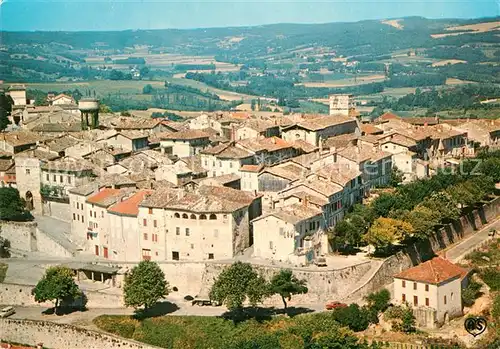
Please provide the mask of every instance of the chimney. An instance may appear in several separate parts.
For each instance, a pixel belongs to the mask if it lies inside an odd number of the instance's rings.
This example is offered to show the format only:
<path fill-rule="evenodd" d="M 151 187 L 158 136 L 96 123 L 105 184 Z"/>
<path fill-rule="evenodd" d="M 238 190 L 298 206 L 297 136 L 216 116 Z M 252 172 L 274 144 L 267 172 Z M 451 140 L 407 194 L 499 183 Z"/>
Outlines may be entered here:
<path fill-rule="evenodd" d="M 309 197 L 305 196 L 302 202 L 304 207 L 308 207 L 308 198 Z"/>
<path fill-rule="evenodd" d="M 424 122 L 424 127 L 427 127 L 428 125 L 428 123 L 426 122 Z"/>

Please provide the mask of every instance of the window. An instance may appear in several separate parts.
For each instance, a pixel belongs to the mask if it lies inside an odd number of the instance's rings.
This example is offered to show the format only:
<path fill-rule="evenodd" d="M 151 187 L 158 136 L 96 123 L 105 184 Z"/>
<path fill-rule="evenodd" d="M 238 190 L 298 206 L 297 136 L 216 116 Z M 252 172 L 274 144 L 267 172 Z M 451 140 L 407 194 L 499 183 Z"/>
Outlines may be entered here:
<path fill-rule="evenodd" d="M 96 211 L 93 212 L 94 218 L 96 218 Z"/>
<path fill-rule="evenodd" d="M 46 174 L 46 180 L 49 181 L 50 181 L 50 177 L 49 174 Z"/>
<path fill-rule="evenodd" d="M 180 218 L 180 217 L 179 213 L 175 213 L 174 216 L 174 218 Z"/>
<path fill-rule="evenodd" d="M 428 306 L 429 306 L 429 298 L 425 298 L 425 305 Z"/>
<path fill-rule="evenodd" d="M 148 234 L 146 233 L 143 234 L 143 239 L 147 241 L 148 239 Z"/>
<path fill-rule="evenodd" d="M 101 211 L 101 217 L 104 218 L 104 211 Z"/>
<path fill-rule="evenodd" d="M 188 216 L 185 212 L 182 216 L 183 219 L 188 219 Z"/>
<path fill-rule="evenodd" d="M 56 182 L 57 180 L 57 179 L 56 175 L 53 175 L 53 181 Z M 27 174 L 29 174 L 28 172 Z M 29 171 L 29 170 L 28 169 L 28 171 Z"/>
<path fill-rule="evenodd" d="M 404 294 L 402 294 L 402 301 L 403 303 L 406 302 L 406 295 Z"/>
<path fill-rule="evenodd" d="M 416 290 L 417 290 L 417 284 L 415 281 L 413 284 L 413 289 Z"/>
<path fill-rule="evenodd" d="M 454 298 L 454 294 L 452 291 L 451 295 L 451 299 L 453 302 Z"/>
<path fill-rule="evenodd" d="M 80 220 L 80 215 L 77 215 L 77 220 Z M 83 220 L 83 215 L 82 218 Z"/>
<path fill-rule="evenodd" d="M 76 205 L 76 208 L 79 209 L 79 203 L 77 201 Z"/>
<path fill-rule="evenodd" d="M 63 183 L 63 176 L 62 175 L 58 176 L 60 177 L 60 183 Z"/>
<path fill-rule="evenodd" d="M 232 168 L 233 168 L 233 164 L 234 163 L 230 162 L 229 167 Z"/>
<path fill-rule="evenodd" d="M 176 235 L 180 235 L 180 227 L 176 227 Z"/>
<path fill-rule="evenodd" d="M 71 184 L 71 178 L 68 174 L 67 181 L 68 182 L 66 183 Z"/>
<path fill-rule="evenodd" d="M 223 162 L 219 161 L 219 167 L 222 167 L 222 163 Z"/>
<path fill-rule="evenodd" d="M 402 282 L 402 287 L 405 288 L 406 287 L 406 283 L 404 279 Z"/>
<path fill-rule="evenodd" d="M 427 291 L 428 293 L 429 289 L 429 285 L 426 284 L 425 287 L 425 291 Z"/>
<path fill-rule="evenodd" d="M 209 219 L 212 220 L 216 220 L 217 218 L 218 217 L 214 214 L 210 214 Z"/>
<path fill-rule="evenodd" d="M 271 249 L 272 251 L 273 247 L 273 241 L 269 241 L 269 249 Z"/>
<path fill-rule="evenodd" d="M 147 224 L 147 219 L 143 219 L 143 226 L 145 226 L 146 228 Z"/>
<path fill-rule="evenodd" d="M 26 174 L 29 175 L 30 173 L 30 169 L 26 169 Z"/>
<path fill-rule="evenodd" d="M 418 296 L 414 296 L 413 298 L 413 302 L 414 306 L 418 306 Z"/>
<path fill-rule="evenodd" d="M 149 249 L 142 249 L 142 252 L 143 260 L 150 260 L 151 258 L 151 250 Z"/>
<path fill-rule="evenodd" d="M 207 218 L 208 217 L 204 214 L 201 214 L 199 217 L 200 220 L 206 220 Z"/>
<path fill-rule="evenodd" d="M 158 242 L 158 234 L 152 234 L 152 241 L 154 242 Z"/>
<path fill-rule="evenodd" d="M 92 210 L 90 210 L 89 213 L 90 213 L 90 217 L 92 217 Z"/>
<path fill-rule="evenodd" d="M 148 209 L 148 214 L 152 214 L 153 213 L 153 209 L 151 208 Z"/>
<path fill-rule="evenodd" d="M 179 252 L 173 251 L 172 252 L 172 259 L 175 260 L 179 260 Z"/>
<path fill-rule="evenodd" d="M 95 255 L 98 256 L 99 256 L 99 246 L 97 245 L 95 245 Z"/>
<path fill-rule="evenodd" d="M 82 223 L 84 223 L 84 216 L 82 214 Z"/>
<path fill-rule="evenodd" d="M 158 227 L 157 226 L 157 220 L 154 220 L 153 223 L 154 228 Z"/>
<path fill-rule="evenodd" d="M 190 215 L 190 219 L 192 219 L 196 220 L 196 215 L 192 214 Z"/>
<path fill-rule="evenodd" d="M 214 259 L 214 254 L 213 253 L 209 253 L 208 255 L 208 259 Z"/>
<path fill-rule="evenodd" d="M 77 214 L 73 213 L 73 220 L 76 220 L 76 215 Z"/>
<path fill-rule="evenodd" d="M 444 303 L 446 306 L 447 302 L 447 297 L 445 294 L 444 299 Z"/>
<path fill-rule="evenodd" d="M 185 232 L 186 236 L 190 236 L 190 229 L 189 228 L 185 228 Z"/>

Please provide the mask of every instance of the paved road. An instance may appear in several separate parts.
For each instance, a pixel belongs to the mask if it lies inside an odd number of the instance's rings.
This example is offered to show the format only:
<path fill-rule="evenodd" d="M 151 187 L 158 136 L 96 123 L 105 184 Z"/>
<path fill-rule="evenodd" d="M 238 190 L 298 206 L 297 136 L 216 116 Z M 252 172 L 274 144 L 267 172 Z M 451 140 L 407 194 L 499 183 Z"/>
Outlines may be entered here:
<path fill-rule="evenodd" d="M 482 242 L 488 238 L 488 233 L 492 227 L 493 228 L 500 232 L 500 218 L 497 218 L 496 220 L 489 224 L 479 231 L 470 237 L 445 251 L 446 257 L 450 260 L 457 262 L 474 247 Z"/>

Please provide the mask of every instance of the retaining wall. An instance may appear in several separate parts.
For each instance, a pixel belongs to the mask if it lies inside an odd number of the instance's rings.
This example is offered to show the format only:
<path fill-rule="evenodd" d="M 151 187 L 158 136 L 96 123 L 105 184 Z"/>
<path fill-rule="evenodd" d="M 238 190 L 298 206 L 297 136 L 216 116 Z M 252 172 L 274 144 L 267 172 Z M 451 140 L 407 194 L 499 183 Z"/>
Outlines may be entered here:
<path fill-rule="evenodd" d="M 35 345 L 43 342 L 43 346 L 54 349 L 100 349 L 104 348 L 109 349 L 121 349 L 125 348 L 138 349 L 159 349 L 157 347 L 128 340 L 112 335 L 75 327 L 70 325 L 41 321 L 4 319 L 0 321 L 0 339 L 11 342 Z"/>
<path fill-rule="evenodd" d="M 31 293 L 34 286 L 30 285 L 7 283 L 0 283 L 0 304 L 7 305 L 34 306 L 46 307 L 49 308 L 54 306 L 53 302 L 36 303 Z M 91 291 L 83 290 L 88 300 L 87 307 L 92 308 L 119 308 L 123 307 L 123 299 L 121 295 L 108 293 L 101 291 Z"/>

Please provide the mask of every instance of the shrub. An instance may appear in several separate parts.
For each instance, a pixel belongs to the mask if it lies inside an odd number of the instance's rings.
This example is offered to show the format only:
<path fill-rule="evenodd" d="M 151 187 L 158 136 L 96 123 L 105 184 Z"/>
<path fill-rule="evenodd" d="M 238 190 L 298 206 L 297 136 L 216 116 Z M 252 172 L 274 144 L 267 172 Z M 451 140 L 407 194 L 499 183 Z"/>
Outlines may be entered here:
<path fill-rule="evenodd" d="M 492 291 L 500 291 L 500 271 L 495 269 L 496 268 L 490 268 L 483 270 L 480 274 L 481 279 L 489 286 Z"/>
<path fill-rule="evenodd" d="M 387 289 L 383 289 L 379 291 L 372 293 L 365 297 L 365 298 L 368 303 L 368 308 L 372 311 L 376 313 L 384 312 L 389 306 L 389 304 L 391 297 L 390 293 Z"/>
<path fill-rule="evenodd" d="M 356 304 L 352 304 L 347 307 L 335 309 L 332 314 L 334 319 L 342 325 L 348 327 L 352 330 L 356 332 L 363 331 L 368 327 L 369 323 L 369 318 L 370 316 L 367 308 L 361 308 Z"/>
<path fill-rule="evenodd" d="M 412 309 L 408 307 L 398 306 L 394 306 L 387 309 L 384 314 L 384 319 L 387 321 L 391 321 L 393 331 L 397 331 L 407 333 L 415 332 L 415 318 L 413 314 Z"/>
<path fill-rule="evenodd" d="M 462 300 L 464 305 L 468 307 L 473 306 L 474 302 L 481 294 L 480 290 L 482 285 L 480 283 L 473 281 L 471 281 L 467 287 L 462 290 Z"/>

